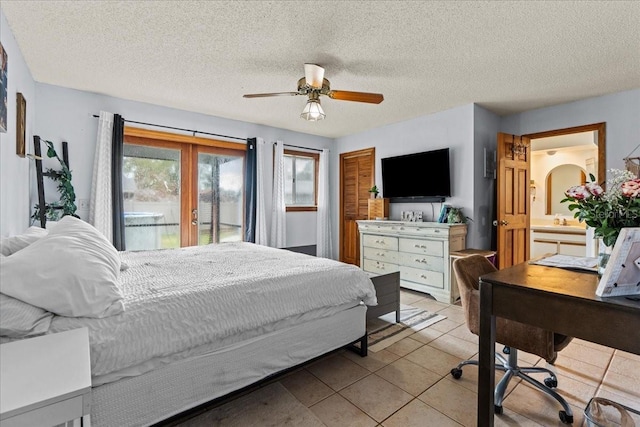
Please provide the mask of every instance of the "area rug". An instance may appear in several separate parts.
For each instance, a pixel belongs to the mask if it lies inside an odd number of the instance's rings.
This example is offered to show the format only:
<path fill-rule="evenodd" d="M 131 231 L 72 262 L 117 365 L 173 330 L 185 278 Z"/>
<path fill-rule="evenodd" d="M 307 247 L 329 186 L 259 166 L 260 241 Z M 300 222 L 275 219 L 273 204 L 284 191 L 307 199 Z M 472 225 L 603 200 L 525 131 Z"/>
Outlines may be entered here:
<path fill-rule="evenodd" d="M 432 313 L 423 309 L 406 305 L 401 305 L 400 310 L 400 323 L 395 323 L 395 313 L 390 313 L 379 318 L 367 325 L 369 350 L 373 352 L 377 352 L 391 345 L 416 332 L 432 325 L 446 318 L 446 316 Z"/>

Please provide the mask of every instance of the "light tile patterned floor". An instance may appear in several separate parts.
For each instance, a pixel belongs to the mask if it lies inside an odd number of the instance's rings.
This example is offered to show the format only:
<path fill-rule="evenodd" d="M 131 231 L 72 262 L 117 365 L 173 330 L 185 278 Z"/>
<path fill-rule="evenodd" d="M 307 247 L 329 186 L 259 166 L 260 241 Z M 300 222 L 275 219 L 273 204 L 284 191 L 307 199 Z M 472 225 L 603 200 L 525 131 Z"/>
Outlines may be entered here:
<path fill-rule="evenodd" d="M 477 359 L 478 337 L 467 331 L 461 307 L 437 302 L 427 295 L 401 290 L 401 302 L 446 315 L 447 319 L 414 334 L 380 352 L 370 354 L 366 359 L 344 349 L 275 380 L 278 385 L 283 386 L 287 393 L 273 393 L 270 401 L 264 402 L 266 385 L 238 399 L 226 403 L 182 424 L 190 426 L 220 425 L 295 426 L 304 421 L 305 425 L 348 426 L 476 426 L 477 367 L 466 367 L 460 380 L 453 379 L 448 372 L 463 359 Z M 640 357 L 584 341 L 575 339 L 558 357 L 554 367 L 535 355 L 519 353 L 521 365 L 529 364 L 548 367 L 558 373 L 559 383 L 558 392 L 569 402 L 574 412 L 574 426 L 584 426 L 583 409 L 593 395 L 604 396 L 631 407 L 640 408 Z M 496 417 L 496 426 L 561 426 L 557 413 L 561 408 L 554 400 L 518 380 L 512 381 L 504 405 L 504 414 Z M 259 401 L 264 410 L 241 411 L 229 409 L 238 407 L 240 399 L 243 407 L 253 400 Z M 284 419 L 282 411 L 281 407 L 289 411 Z"/>

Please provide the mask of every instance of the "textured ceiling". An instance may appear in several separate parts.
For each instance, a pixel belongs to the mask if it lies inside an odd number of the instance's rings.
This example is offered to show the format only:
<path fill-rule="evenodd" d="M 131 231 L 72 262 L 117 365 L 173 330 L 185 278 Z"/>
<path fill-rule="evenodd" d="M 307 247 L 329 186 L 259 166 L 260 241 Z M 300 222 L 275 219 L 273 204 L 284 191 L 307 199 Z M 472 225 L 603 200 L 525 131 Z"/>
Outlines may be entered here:
<path fill-rule="evenodd" d="M 607 1 L 603 2 L 447 1 L 443 2 L 357 1 L 326 2 L 278 1 L 23 1 L 1 0 L 1 5 L 35 81 L 329 137 L 337 137 L 474 102 L 502 115 L 640 87 L 640 2 Z M 243 93 L 294 91 L 305 61 L 323 66 L 333 89 L 384 93 L 385 100 L 379 106 L 321 98 L 327 118 L 320 122 L 306 122 L 298 117 L 305 104 L 304 96 L 244 99 Z"/>

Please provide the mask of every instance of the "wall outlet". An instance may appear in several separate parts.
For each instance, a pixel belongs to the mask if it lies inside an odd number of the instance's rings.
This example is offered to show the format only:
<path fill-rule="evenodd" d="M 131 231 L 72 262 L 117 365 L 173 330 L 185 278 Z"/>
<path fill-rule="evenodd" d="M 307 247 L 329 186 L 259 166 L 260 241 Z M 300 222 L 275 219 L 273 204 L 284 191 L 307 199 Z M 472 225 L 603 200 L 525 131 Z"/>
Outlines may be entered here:
<path fill-rule="evenodd" d="M 78 209 L 81 210 L 89 210 L 89 200 L 87 199 L 78 199 Z"/>

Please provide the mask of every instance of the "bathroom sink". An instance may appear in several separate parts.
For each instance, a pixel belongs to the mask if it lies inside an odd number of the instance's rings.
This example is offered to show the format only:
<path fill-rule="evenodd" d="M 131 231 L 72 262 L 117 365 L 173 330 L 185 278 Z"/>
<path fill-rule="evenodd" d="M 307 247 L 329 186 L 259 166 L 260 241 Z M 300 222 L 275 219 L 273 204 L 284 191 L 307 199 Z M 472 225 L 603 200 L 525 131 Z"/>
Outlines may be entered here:
<path fill-rule="evenodd" d="M 582 225 L 564 225 L 546 224 L 544 225 L 531 225 L 530 229 L 534 230 L 545 231 L 551 230 L 558 231 L 564 231 L 570 233 L 586 233 L 586 228 Z"/>

